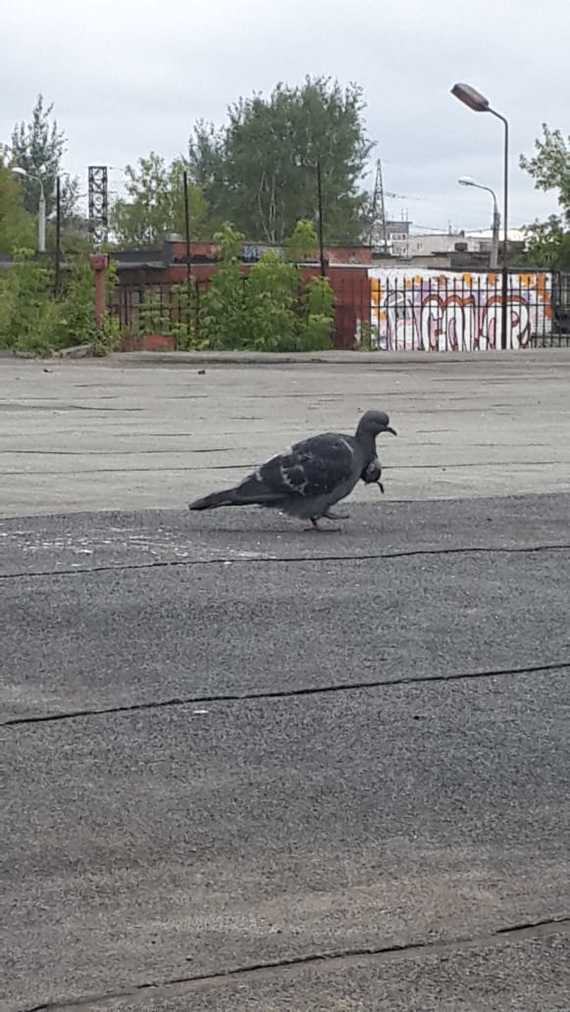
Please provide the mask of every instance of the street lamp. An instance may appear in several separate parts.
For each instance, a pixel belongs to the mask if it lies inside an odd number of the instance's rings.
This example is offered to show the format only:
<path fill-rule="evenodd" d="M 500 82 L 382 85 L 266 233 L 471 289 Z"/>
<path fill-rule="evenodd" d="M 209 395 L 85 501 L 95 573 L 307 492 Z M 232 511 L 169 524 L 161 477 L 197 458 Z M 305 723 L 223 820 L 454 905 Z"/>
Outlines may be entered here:
<path fill-rule="evenodd" d="M 471 109 L 477 112 L 487 112 L 503 122 L 504 128 L 504 170 L 503 201 L 504 205 L 503 216 L 503 232 L 504 240 L 502 278 L 502 305 L 501 348 L 507 349 L 507 322 L 508 270 L 507 262 L 508 254 L 508 163 L 509 141 L 509 127 L 507 119 L 491 107 L 488 99 L 470 85 L 463 83 L 456 83 L 451 90 L 452 94 Z"/>
<path fill-rule="evenodd" d="M 27 177 L 38 181 L 40 186 L 40 193 L 38 209 L 38 253 L 45 253 L 46 247 L 46 207 L 45 194 L 42 180 L 40 176 L 29 173 L 24 169 L 18 166 L 14 166 L 11 170 L 13 174 L 22 177 Z"/>
<path fill-rule="evenodd" d="M 458 181 L 459 185 L 474 187 L 488 192 L 492 195 L 493 201 L 492 239 L 490 263 L 490 267 L 496 270 L 498 265 L 498 250 L 499 240 L 500 218 L 496 194 L 491 188 L 476 182 L 471 177 L 461 177 Z"/>

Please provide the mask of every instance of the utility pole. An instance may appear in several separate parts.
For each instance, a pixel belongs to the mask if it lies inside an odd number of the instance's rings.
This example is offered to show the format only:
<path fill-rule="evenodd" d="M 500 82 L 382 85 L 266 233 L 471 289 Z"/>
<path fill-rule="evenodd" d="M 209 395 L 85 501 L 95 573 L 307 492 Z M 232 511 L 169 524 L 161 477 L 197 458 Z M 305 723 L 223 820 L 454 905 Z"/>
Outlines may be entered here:
<path fill-rule="evenodd" d="M 324 279 L 326 275 L 326 265 L 324 247 L 323 203 L 322 190 L 322 185 L 321 162 L 319 157 L 316 164 L 317 180 L 318 214 L 318 224 L 319 246 L 320 255 L 321 275 Z"/>
<path fill-rule="evenodd" d="M 382 167 L 381 159 L 378 159 L 376 165 L 376 171 L 371 214 L 371 224 L 369 238 L 370 245 L 375 245 L 380 239 L 382 247 L 382 252 L 386 255 L 388 251 L 387 229 L 385 205 L 385 198 Z"/>
<path fill-rule="evenodd" d="M 60 294 L 61 255 L 61 183 L 59 174 L 56 179 L 56 238 L 55 261 L 55 271 L 54 290 L 56 298 Z"/>

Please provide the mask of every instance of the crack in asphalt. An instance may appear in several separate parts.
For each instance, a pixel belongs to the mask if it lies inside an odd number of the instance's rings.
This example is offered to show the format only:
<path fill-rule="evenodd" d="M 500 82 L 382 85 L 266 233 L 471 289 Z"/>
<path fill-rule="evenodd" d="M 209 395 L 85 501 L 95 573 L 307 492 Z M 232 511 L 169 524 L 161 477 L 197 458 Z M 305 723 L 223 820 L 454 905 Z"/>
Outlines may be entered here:
<path fill-rule="evenodd" d="M 95 449 L 87 450 L 45 450 L 23 449 L 0 449 L 0 456 L 5 455 L 66 456 L 115 456 L 120 455 L 128 456 L 133 455 L 132 450 L 99 450 Z M 134 452 L 136 456 L 141 455 L 178 453 L 182 452 L 188 454 L 224 452 L 232 452 L 234 447 L 209 447 L 205 448 L 194 448 L 181 451 L 169 449 L 138 449 Z M 173 438 L 176 434 L 171 436 L 167 433 L 165 438 Z M 24 472 L 28 473 L 43 473 L 41 472 Z"/>
<path fill-rule="evenodd" d="M 424 952 L 442 953 L 458 949 L 497 944 L 507 938 L 513 939 L 543 936 L 561 930 L 566 930 L 570 923 L 570 915 L 506 926 L 485 934 L 455 938 L 443 941 L 421 942 L 377 947 L 349 948 L 343 950 L 308 954 L 307 955 L 251 964 L 208 973 L 188 975 L 137 984 L 125 989 L 46 1002 L 23 1008 L 19 1012 L 56 1012 L 61 1009 L 76 1010 L 101 1004 L 117 999 L 131 999 L 144 998 L 151 989 L 156 997 L 171 993 L 182 985 L 225 983 L 233 978 L 243 978 L 260 976 L 270 971 L 287 970 L 314 964 L 326 963 L 331 968 L 340 968 L 366 958 L 375 962 L 404 958 L 409 954 Z"/>
<path fill-rule="evenodd" d="M 87 574 L 151 569 L 158 568 L 224 565 L 303 563 L 358 562 L 426 556 L 477 554 L 520 554 L 570 550 L 570 543 L 521 546 L 471 546 L 448 548 L 414 549 L 380 553 L 366 553 L 354 555 L 282 556 L 238 557 L 227 558 L 223 556 L 209 559 L 178 559 L 137 563 L 115 564 L 55 570 L 24 571 L 12 573 L 0 573 L 0 580 L 9 580 L 29 577 L 36 578 L 83 575 Z"/>
<path fill-rule="evenodd" d="M 523 667 L 419 676 L 404 676 L 394 679 L 365 680 L 357 682 L 339 683 L 323 686 L 307 686 L 293 689 L 244 693 L 231 693 L 190 696 L 116 706 L 55 712 L 41 715 L 9 718 L 0 722 L 0 726 L 6 727 L 60 722 L 64 720 L 124 713 L 209 703 L 243 702 L 262 700 L 283 699 L 331 693 L 349 692 L 384 687 L 435 683 L 483 679 L 502 676 L 512 676 L 570 669 L 570 658 L 560 661 Z"/>
<path fill-rule="evenodd" d="M 224 470 L 255 469 L 257 463 L 242 463 L 238 462 L 233 464 L 160 467 L 91 468 L 81 469 L 75 469 L 71 472 L 58 470 L 22 471 L 0 471 L 1 476 L 63 476 L 71 474 L 128 473 L 151 473 L 163 471 L 172 472 L 183 472 Z M 563 460 L 544 460 L 536 461 L 521 460 L 517 461 L 492 461 L 461 463 L 446 463 L 395 465 L 382 465 L 383 471 L 420 470 L 438 470 L 445 471 L 462 470 L 476 468 L 503 468 L 507 466 L 533 467 L 554 466 L 570 462 Z M 209 451 L 184 451 L 187 452 L 222 452 L 215 450 Z M 177 451 L 164 451 L 175 453 Z"/>

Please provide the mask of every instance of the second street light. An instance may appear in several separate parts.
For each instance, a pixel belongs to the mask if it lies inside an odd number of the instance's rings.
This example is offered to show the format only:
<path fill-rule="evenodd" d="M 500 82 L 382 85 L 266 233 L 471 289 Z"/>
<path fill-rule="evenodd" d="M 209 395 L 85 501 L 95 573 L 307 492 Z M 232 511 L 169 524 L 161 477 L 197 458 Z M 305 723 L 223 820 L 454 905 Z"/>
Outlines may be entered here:
<path fill-rule="evenodd" d="M 46 247 L 46 207 L 45 194 L 42 180 L 40 176 L 29 173 L 24 169 L 19 166 L 13 166 L 11 172 L 20 177 L 25 177 L 33 179 L 40 183 L 40 192 L 38 210 L 38 253 L 45 253 Z"/>
<path fill-rule="evenodd" d="M 498 255 L 500 219 L 496 194 L 491 188 L 476 182 L 469 177 L 461 177 L 458 181 L 459 185 L 467 186 L 483 190 L 491 194 L 493 199 L 492 239 L 490 262 L 491 269 L 497 269 L 498 263 Z"/>
<path fill-rule="evenodd" d="M 509 143 L 509 127 L 507 119 L 491 107 L 489 100 L 469 84 L 461 83 L 456 83 L 451 90 L 452 94 L 471 109 L 477 112 L 488 112 L 504 124 L 504 142 L 503 229 L 502 295 L 501 316 L 501 348 L 505 350 L 508 346 L 508 238 L 508 165 Z"/>

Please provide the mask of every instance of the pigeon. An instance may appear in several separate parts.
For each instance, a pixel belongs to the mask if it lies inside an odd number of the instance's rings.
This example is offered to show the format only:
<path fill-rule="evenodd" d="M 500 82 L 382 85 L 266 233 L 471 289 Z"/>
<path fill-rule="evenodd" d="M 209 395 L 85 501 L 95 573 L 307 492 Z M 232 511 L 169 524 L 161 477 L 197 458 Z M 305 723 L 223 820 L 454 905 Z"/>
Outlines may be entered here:
<path fill-rule="evenodd" d="M 257 505 L 278 510 L 292 516 L 311 521 L 313 528 L 317 529 L 320 517 L 332 520 L 347 519 L 346 515 L 330 513 L 331 506 L 348 496 L 360 479 L 369 482 L 379 481 L 381 470 L 376 454 L 376 437 L 384 431 L 396 435 L 385 412 L 370 410 L 362 416 L 354 436 L 338 433 L 324 433 L 296 443 L 288 450 L 269 459 L 235 487 L 210 494 L 189 504 L 190 510 L 206 510 L 226 506 L 242 506 Z"/>

